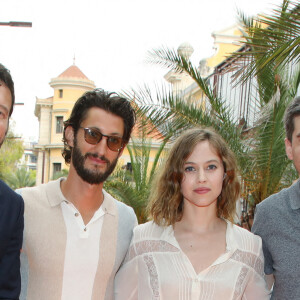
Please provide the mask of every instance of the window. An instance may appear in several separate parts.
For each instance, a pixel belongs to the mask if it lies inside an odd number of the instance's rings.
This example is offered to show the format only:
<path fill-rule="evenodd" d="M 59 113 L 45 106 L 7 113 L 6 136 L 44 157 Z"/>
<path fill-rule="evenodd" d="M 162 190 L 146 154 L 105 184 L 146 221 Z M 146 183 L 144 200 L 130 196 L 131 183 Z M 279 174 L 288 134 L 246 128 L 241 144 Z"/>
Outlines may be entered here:
<path fill-rule="evenodd" d="M 30 157 L 30 163 L 37 163 L 37 156 L 33 154 L 32 154 L 28 157 Z"/>
<path fill-rule="evenodd" d="M 62 133 L 63 131 L 63 117 L 61 116 L 57 116 L 56 119 L 56 133 Z"/>
<path fill-rule="evenodd" d="M 57 173 L 61 172 L 61 163 L 53 163 L 53 178 L 56 174 L 57 176 Z"/>
<path fill-rule="evenodd" d="M 63 98 L 63 90 L 61 89 L 59 89 L 59 98 Z"/>

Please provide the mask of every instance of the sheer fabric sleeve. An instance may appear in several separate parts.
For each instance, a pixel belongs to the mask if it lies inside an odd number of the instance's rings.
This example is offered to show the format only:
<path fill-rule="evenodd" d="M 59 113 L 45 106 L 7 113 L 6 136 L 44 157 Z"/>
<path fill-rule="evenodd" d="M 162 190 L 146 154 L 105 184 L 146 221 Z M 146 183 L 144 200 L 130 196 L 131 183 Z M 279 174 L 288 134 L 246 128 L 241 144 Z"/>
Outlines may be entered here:
<path fill-rule="evenodd" d="M 138 300 L 138 258 L 136 254 L 135 248 L 133 244 L 131 244 L 123 264 L 117 273 L 115 279 L 114 288 L 115 300 Z"/>
<path fill-rule="evenodd" d="M 270 299 L 271 295 L 271 293 L 268 288 L 267 285 L 265 278 L 264 270 L 263 265 L 264 267 L 264 258 L 262 248 L 262 243 L 260 238 L 259 251 L 259 255 L 258 255 L 249 275 L 249 279 L 246 286 L 244 294 L 242 299 L 247 300 L 266 300 Z"/>

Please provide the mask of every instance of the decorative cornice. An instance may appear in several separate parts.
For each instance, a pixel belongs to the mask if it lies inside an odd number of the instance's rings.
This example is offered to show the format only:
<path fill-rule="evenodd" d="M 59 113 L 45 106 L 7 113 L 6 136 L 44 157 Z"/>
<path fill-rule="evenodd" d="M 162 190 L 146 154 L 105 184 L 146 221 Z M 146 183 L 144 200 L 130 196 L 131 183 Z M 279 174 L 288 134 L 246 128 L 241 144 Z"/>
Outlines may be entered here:
<path fill-rule="evenodd" d="M 41 99 L 37 97 L 36 98 L 35 110 L 34 112 L 35 116 L 39 118 L 40 116 L 41 109 L 42 107 L 46 107 L 50 109 L 52 108 L 53 104 L 53 97 L 50 97 L 45 99 Z"/>
<path fill-rule="evenodd" d="M 52 78 L 49 84 L 52 88 L 56 89 L 71 88 L 77 87 L 85 89 L 94 89 L 95 87 L 95 85 L 93 81 L 91 80 L 79 78 L 70 77 L 66 78 L 67 77 L 61 78 L 57 78 L 59 77 L 55 78 Z"/>
<path fill-rule="evenodd" d="M 63 143 L 57 143 L 55 144 L 39 144 L 35 145 L 35 147 L 33 148 L 41 150 L 56 149 L 63 149 L 64 146 Z"/>
<path fill-rule="evenodd" d="M 68 112 L 70 110 L 68 109 L 53 109 L 53 111 L 52 109 L 53 113 Z"/>

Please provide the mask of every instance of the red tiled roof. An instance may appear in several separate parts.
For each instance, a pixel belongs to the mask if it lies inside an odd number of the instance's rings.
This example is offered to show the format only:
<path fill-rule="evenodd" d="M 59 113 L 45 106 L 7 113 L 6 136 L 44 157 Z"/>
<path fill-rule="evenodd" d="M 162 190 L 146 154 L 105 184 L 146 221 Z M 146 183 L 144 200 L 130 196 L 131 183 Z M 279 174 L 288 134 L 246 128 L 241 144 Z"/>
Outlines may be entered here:
<path fill-rule="evenodd" d="M 131 134 L 133 138 L 141 138 L 146 132 L 146 138 L 154 139 L 157 140 L 161 140 L 164 138 L 163 135 L 155 125 L 143 120 L 146 117 L 138 117 L 136 121 L 136 123 L 134 127 L 133 126 L 132 134 Z M 138 108 L 138 107 L 137 103 L 133 100 L 131 103 L 131 104 L 136 111 Z M 145 130 L 144 134 L 143 131 L 143 130 Z"/>
<path fill-rule="evenodd" d="M 159 130 L 153 125 L 148 124 L 147 126 L 146 124 L 146 137 L 149 138 L 157 140 L 162 140 L 163 138 L 163 136 Z M 136 124 L 133 128 L 132 133 L 132 137 L 135 138 L 140 138 L 143 134 L 143 129 L 141 128 L 142 124 L 141 124 L 140 120 L 137 120 Z"/>
<path fill-rule="evenodd" d="M 71 66 L 58 76 L 59 78 L 66 77 L 72 77 L 85 79 L 89 80 L 88 79 L 84 73 L 75 65 L 73 65 Z"/>

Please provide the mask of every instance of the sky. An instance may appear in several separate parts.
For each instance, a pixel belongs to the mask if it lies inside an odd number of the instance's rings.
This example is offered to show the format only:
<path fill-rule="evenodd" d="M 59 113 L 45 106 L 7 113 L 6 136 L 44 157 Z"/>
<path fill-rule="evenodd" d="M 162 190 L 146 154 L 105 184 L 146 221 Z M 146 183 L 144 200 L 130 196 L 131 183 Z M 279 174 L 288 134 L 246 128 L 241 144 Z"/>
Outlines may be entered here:
<path fill-rule="evenodd" d="M 197 65 L 201 59 L 212 56 L 214 52 L 211 33 L 234 25 L 237 21 L 237 12 L 241 11 L 249 16 L 259 13 L 267 13 L 282 1 L 278 0 L 174 0 L 67 0 L 1 0 L 0 22 L 17 21 L 33 22 L 32 28 L 20 28 L 0 26 L 0 62 L 10 70 L 15 83 L 16 102 L 25 104 L 16 106 L 12 116 L 15 135 L 27 140 L 38 141 L 38 121 L 34 114 L 36 97 L 44 98 L 53 96 L 53 90 L 49 85 L 50 79 L 56 77 L 73 64 L 74 56 L 75 63 L 88 78 L 94 81 L 96 86 L 105 90 L 118 92 L 146 84 L 161 83 L 167 71 L 158 66 L 149 65 L 145 62 L 148 51 L 164 46 L 175 49 L 184 42 L 190 43 L 195 50 L 191 59 Z"/>

